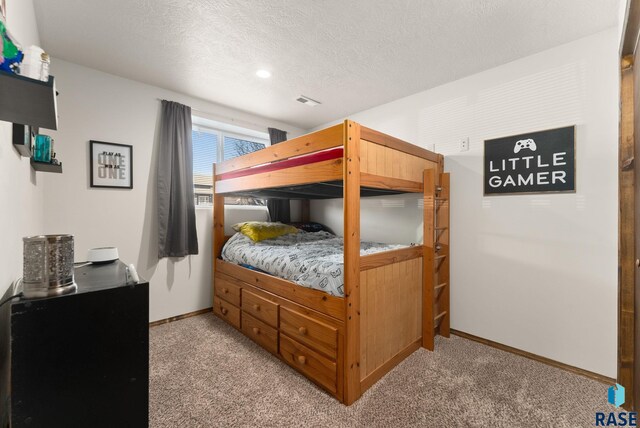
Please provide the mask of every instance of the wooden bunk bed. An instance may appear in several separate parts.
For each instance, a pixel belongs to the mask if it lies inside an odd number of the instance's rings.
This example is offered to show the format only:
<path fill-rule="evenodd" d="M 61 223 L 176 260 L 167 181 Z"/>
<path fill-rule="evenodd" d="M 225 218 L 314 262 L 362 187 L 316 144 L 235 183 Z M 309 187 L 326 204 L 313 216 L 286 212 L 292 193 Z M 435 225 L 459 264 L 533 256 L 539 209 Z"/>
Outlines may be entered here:
<path fill-rule="evenodd" d="M 351 404 L 386 373 L 421 346 L 433 351 L 435 334 L 449 337 L 449 175 L 443 172 L 443 156 L 418 147 L 347 120 L 343 123 L 214 165 L 213 242 L 213 309 L 215 313 L 347 405 Z M 344 198 L 344 298 L 301 286 L 289 281 L 226 262 L 220 258 L 223 246 L 230 237 L 224 234 L 224 196 L 246 195 L 295 199 Z M 360 255 L 360 197 L 408 192 L 424 194 L 424 243 L 420 245 L 364 256 Z"/>

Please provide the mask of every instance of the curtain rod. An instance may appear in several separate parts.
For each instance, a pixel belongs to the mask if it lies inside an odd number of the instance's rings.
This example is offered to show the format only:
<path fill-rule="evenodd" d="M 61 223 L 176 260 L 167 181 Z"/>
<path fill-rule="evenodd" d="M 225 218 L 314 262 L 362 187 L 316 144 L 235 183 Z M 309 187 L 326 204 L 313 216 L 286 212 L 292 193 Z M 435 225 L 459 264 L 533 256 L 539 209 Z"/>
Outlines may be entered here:
<path fill-rule="evenodd" d="M 196 112 L 202 114 L 207 115 L 216 120 L 227 121 L 233 124 L 240 124 L 249 125 L 253 127 L 260 128 L 258 130 L 262 130 L 266 131 L 266 129 L 270 126 L 262 124 L 257 124 L 252 122 L 246 121 L 240 119 L 236 119 L 219 115 L 202 110 L 191 107 L 192 112 Z M 164 99 L 160 98 L 156 98 L 157 101 L 171 101 Z"/>

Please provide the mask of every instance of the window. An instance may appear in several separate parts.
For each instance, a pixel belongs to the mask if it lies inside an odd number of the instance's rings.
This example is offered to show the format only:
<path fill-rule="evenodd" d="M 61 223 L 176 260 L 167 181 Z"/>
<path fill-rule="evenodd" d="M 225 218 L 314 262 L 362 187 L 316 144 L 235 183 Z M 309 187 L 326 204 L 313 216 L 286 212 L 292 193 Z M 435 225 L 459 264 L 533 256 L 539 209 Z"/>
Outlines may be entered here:
<path fill-rule="evenodd" d="M 265 148 L 265 144 L 253 141 L 248 141 L 239 137 L 224 135 L 223 160 L 228 160 L 240 156 Z"/>
<path fill-rule="evenodd" d="M 196 207 L 212 207 L 213 188 L 212 173 L 212 164 L 223 160 L 227 160 L 262 149 L 269 145 L 268 134 L 195 117 L 193 119 L 194 125 L 192 130 L 194 198 Z M 225 197 L 225 204 L 244 205 L 266 205 L 263 200 L 245 197 Z"/>

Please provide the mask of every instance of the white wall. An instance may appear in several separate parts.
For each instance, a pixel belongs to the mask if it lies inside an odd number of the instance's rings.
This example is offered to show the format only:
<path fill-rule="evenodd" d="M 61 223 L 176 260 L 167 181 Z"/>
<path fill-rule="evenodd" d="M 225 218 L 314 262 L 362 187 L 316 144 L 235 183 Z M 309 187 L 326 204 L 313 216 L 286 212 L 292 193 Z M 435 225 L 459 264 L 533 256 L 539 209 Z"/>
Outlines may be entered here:
<path fill-rule="evenodd" d="M 618 33 L 612 29 L 487 71 L 350 116 L 354 121 L 422 146 L 445 154 L 445 169 L 451 172 L 452 193 L 451 242 L 451 326 L 456 329 L 611 377 L 616 376 L 617 312 L 617 167 L 618 111 Z M 483 197 L 483 140 L 573 124 L 577 125 L 577 192 L 573 194 L 551 194 Z M 361 231 L 364 239 L 399 237 L 400 241 L 413 237 L 419 240 L 419 211 L 413 209 L 401 217 L 389 218 L 383 210 L 367 213 L 369 218 Z M 335 228 L 341 228 L 341 212 L 336 202 L 315 202 L 311 213 Z M 470 137 L 471 151 L 459 153 L 459 141 Z"/>
<path fill-rule="evenodd" d="M 421 243 L 423 235 L 422 225 L 423 213 L 423 200 L 420 194 L 396 195 L 381 197 L 361 198 L 361 238 L 367 241 L 402 244 Z M 311 200 L 311 220 L 327 225 L 338 235 L 343 236 L 343 199 L 333 199 L 329 200 Z"/>
<path fill-rule="evenodd" d="M 159 97 L 187 104 L 198 110 L 211 113 L 210 118 L 221 120 L 233 118 L 235 124 L 265 128 L 272 125 L 288 131 L 290 137 L 301 134 L 302 130 L 287 125 L 195 99 L 148 85 L 114 76 L 54 58 L 52 62 L 52 74 L 57 78 L 59 117 L 59 130 L 52 133 L 58 157 L 63 163 L 63 174 L 49 174 L 46 178 L 45 193 L 45 230 L 49 233 L 72 233 L 75 237 L 76 260 L 86 260 L 86 249 L 101 246 L 117 246 L 123 261 L 136 264 L 139 274 L 150 281 L 150 320 L 152 321 L 211 307 L 211 209 L 196 209 L 200 254 L 182 259 L 169 259 L 157 260 L 155 169 L 157 154 L 155 143 L 160 104 Z M 89 188 L 89 139 L 133 145 L 134 161 L 133 190 Z"/>
<path fill-rule="evenodd" d="M 40 173 L 36 174 L 30 167 L 29 159 L 21 157 L 12 145 L 12 124 L 0 121 L 0 192 L 2 206 L 0 210 L 0 234 L 1 238 L 0 253 L 0 296 L 2 296 L 15 280 L 22 276 L 22 237 L 42 233 L 43 219 L 43 179 Z M 40 44 L 32 0 L 7 0 L 7 25 L 15 39 L 24 47 Z"/>
<path fill-rule="evenodd" d="M 626 27 L 626 19 L 630 5 L 629 0 L 620 0 L 618 8 L 618 16 L 617 31 L 620 48 L 620 50 L 622 49 L 623 39 L 624 32 Z"/>

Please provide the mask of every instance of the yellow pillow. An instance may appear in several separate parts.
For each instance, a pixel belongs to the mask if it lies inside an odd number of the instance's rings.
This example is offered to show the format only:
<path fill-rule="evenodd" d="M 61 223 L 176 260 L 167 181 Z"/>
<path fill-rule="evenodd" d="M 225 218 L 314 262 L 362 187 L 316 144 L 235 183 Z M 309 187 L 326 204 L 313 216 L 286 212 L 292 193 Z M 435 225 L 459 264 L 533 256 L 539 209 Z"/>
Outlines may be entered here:
<path fill-rule="evenodd" d="M 252 221 L 234 224 L 233 229 L 247 236 L 255 242 L 258 242 L 267 239 L 276 238 L 276 237 L 292 233 L 297 233 L 298 229 L 293 226 L 280 223 Z"/>

